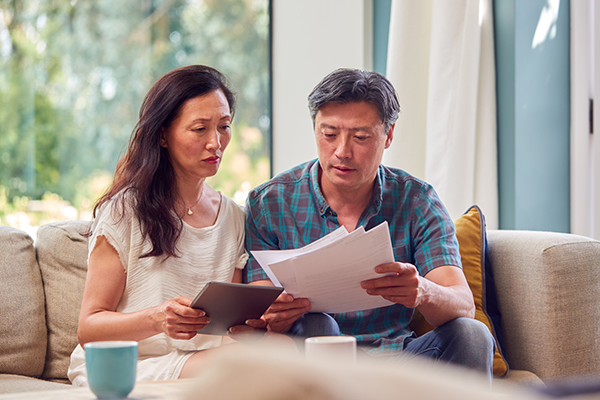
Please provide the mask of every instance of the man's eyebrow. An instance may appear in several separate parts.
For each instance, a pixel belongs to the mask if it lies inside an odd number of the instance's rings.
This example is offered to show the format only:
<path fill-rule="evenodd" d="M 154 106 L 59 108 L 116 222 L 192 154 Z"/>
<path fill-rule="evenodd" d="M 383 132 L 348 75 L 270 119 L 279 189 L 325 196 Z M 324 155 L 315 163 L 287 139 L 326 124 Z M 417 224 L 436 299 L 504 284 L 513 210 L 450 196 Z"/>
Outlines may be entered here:
<path fill-rule="evenodd" d="M 349 128 L 348 130 L 356 132 L 370 132 L 370 128 L 367 126 L 363 126 L 365 127 L 357 127 Z M 320 123 L 320 128 L 328 129 L 339 130 L 340 128 L 334 125 L 324 123 Z"/>

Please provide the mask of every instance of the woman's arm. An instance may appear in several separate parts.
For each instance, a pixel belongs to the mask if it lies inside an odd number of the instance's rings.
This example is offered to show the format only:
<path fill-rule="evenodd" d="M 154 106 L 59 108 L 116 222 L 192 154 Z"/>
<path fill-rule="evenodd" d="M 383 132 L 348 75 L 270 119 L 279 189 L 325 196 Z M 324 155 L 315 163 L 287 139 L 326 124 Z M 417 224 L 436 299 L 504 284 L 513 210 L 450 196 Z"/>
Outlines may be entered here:
<path fill-rule="evenodd" d="M 158 306 L 131 313 L 118 313 L 116 309 L 124 291 L 127 277 L 117 252 L 109 243 L 104 236 L 98 236 L 95 247 L 90 255 L 83 298 L 79 319 L 78 335 L 79 341 L 82 345 L 90 341 L 107 340 L 133 340 L 138 341 L 162 332 L 175 339 L 189 339 L 195 336 L 198 330 L 202 329 L 209 321 L 202 310 L 196 310 L 188 307 L 192 299 L 184 297 L 179 297 L 169 300 Z"/>

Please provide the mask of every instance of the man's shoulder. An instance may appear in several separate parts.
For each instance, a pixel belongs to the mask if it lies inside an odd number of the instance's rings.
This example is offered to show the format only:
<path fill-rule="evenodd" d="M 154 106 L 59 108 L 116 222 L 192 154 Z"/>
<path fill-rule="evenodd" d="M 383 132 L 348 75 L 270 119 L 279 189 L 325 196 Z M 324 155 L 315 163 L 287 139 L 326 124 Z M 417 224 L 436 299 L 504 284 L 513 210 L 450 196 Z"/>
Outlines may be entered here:
<path fill-rule="evenodd" d="M 383 183 L 384 190 L 391 190 L 401 188 L 401 189 L 422 190 L 428 191 L 433 187 L 426 182 L 410 174 L 402 169 L 380 165 L 380 172 Z"/>
<path fill-rule="evenodd" d="M 284 192 L 291 193 L 289 192 L 300 188 L 308 183 L 310 179 L 310 172 L 317 160 L 312 160 L 296 166 L 286 171 L 280 173 L 266 182 L 251 190 L 249 196 L 253 198 L 266 195 L 272 192 Z"/>

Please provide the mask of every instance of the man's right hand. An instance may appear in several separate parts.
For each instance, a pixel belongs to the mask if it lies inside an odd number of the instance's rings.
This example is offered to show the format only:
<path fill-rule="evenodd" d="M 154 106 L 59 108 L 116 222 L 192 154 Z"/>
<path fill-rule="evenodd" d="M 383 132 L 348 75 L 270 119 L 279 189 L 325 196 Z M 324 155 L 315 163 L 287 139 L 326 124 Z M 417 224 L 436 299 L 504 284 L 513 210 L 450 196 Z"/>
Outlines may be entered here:
<path fill-rule="evenodd" d="M 295 321 L 312 308 L 309 300 L 304 298 L 295 299 L 292 295 L 286 293 L 282 293 L 262 316 L 261 318 L 266 321 L 268 330 L 277 333 L 287 333 Z"/>

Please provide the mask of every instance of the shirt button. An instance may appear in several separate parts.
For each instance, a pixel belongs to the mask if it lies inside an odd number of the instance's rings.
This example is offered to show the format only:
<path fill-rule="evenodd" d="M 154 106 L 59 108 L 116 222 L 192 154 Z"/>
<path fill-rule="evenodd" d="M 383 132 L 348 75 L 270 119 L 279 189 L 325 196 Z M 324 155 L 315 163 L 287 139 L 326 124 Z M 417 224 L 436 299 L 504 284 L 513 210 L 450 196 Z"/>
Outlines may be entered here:
<path fill-rule="evenodd" d="M 322 207 L 320 210 L 321 213 L 324 213 L 324 209 Z"/>

